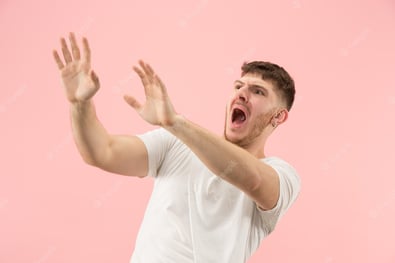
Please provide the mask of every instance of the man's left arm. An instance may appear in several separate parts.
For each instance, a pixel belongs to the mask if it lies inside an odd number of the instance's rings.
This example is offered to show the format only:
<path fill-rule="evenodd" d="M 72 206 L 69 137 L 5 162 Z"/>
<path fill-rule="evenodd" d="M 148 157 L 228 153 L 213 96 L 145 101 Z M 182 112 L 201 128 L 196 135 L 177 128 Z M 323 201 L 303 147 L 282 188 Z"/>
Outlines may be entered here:
<path fill-rule="evenodd" d="M 234 185 L 248 195 L 264 210 L 270 210 L 275 206 L 279 197 L 279 178 L 276 171 L 270 166 L 264 163 L 242 148 L 207 130 L 179 115 L 177 115 L 174 122 L 171 126 L 165 126 L 163 127 L 177 137 L 192 150 L 201 161 L 216 175 Z"/>
<path fill-rule="evenodd" d="M 186 144 L 213 173 L 237 187 L 251 197 L 262 210 L 269 210 L 276 206 L 279 196 L 279 177 L 275 170 L 245 150 L 231 143 L 209 131 L 193 123 L 175 112 L 167 93 L 165 86 L 153 70 L 147 63 L 140 61 L 139 63 L 140 67 L 134 67 L 134 69 L 141 79 L 145 90 L 146 100 L 145 104 L 140 104 L 134 97 L 125 95 L 124 100 L 135 109 L 144 120 L 151 124 L 160 126 L 166 129 Z"/>

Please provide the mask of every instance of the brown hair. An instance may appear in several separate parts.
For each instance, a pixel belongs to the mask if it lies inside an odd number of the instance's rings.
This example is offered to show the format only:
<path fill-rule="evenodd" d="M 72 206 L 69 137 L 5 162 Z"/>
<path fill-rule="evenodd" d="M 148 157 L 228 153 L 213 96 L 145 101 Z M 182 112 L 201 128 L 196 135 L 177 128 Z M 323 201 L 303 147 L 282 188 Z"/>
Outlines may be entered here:
<path fill-rule="evenodd" d="M 277 65 L 270 62 L 258 61 L 254 61 L 252 62 L 244 63 L 241 68 L 242 72 L 241 77 L 248 73 L 259 74 L 261 75 L 262 79 L 267 80 L 271 80 L 279 92 L 280 97 L 285 101 L 287 109 L 290 110 L 293 104 L 295 95 L 295 87 L 294 82 L 292 78 L 285 69 Z"/>

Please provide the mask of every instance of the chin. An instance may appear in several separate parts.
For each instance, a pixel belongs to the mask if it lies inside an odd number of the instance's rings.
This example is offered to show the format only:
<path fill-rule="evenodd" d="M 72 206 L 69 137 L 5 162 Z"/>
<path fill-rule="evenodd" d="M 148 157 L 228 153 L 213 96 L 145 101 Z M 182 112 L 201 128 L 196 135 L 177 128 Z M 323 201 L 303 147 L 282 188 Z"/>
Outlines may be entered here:
<path fill-rule="evenodd" d="M 229 131 L 227 128 L 224 132 L 224 136 L 226 140 L 234 144 L 241 146 L 243 141 L 246 137 L 244 133 L 239 132 Z"/>

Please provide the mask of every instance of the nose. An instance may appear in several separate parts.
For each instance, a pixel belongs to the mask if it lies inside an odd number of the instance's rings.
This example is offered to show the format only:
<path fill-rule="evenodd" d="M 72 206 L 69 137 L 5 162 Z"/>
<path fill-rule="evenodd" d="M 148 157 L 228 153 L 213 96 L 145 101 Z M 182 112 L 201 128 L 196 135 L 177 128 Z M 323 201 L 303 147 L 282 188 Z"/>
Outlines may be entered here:
<path fill-rule="evenodd" d="M 248 88 L 246 87 L 242 87 L 237 90 L 237 94 L 236 95 L 238 99 L 244 102 L 248 102 Z"/>

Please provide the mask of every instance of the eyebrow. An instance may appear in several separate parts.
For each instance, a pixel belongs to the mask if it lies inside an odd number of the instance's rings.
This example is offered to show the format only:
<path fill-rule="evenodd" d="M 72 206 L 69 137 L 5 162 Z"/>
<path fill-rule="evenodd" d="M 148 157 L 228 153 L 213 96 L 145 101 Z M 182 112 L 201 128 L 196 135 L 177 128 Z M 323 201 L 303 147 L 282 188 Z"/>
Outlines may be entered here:
<path fill-rule="evenodd" d="M 253 84 L 249 85 L 250 87 L 263 89 L 266 93 L 269 93 L 268 89 L 265 87 L 261 85 L 257 84 Z M 240 84 L 244 85 L 245 83 L 239 80 L 237 80 L 233 83 L 236 84 Z"/>

